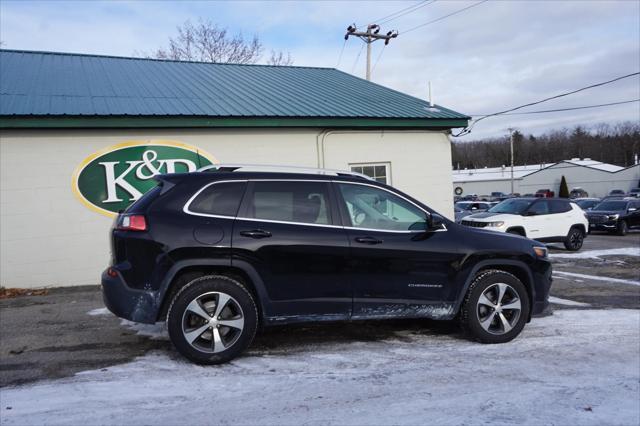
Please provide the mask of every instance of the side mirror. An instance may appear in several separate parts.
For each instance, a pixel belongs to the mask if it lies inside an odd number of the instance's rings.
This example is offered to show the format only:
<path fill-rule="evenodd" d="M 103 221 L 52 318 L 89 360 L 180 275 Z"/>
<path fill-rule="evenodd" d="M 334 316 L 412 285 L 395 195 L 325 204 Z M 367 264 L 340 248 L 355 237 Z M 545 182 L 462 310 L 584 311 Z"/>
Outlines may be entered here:
<path fill-rule="evenodd" d="M 442 229 L 444 224 L 444 219 L 440 216 L 436 214 L 429 214 L 426 219 L 428 227 L 429 230 L 433 230 Z"/>

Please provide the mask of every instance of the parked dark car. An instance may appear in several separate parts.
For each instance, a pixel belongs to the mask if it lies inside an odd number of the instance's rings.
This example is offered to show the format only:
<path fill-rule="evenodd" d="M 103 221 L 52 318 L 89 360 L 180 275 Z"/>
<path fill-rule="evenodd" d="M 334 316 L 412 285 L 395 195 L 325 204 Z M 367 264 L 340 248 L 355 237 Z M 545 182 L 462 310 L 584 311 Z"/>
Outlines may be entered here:
<path fill-rule="evenodd" d="M 589 211 L 587 213 L 590 231 L 598 230 L 599 231 L 606 231 L 623 236 L 631 229 L 640 227 L 640 200 L 613 199 L 609 199 L 603 201 Z"/>
<path fill-rule="evenodd" d="M 614 189 L 609 191 L 608 196 L 625 196 L 626 194 L 626 192 L 620 189 Z"/>
<path fill-rule="evenodd" d="M 629 195 L 631 197 L 640 198 L 640 188 L 632 188 L 629 192 L 628 196 Z"/>
<path fill-rule="evenodd" d="M 602 200 L 598 198 L 577 198 L 579 199 L 574 199 L 574 202 L 580 207 L 584 210 L 590 210 L 601 202 Z"/>
<path fill-rule="evenodd" d="M 460 201 L 454 204 L 454 209 L 455 221 L 459 223 L 463 218 L 469 215 L 486 211 L 494 205 L 492 202 L 482 202 L 464 201 Z"/>
<path fill-rule="evenodd" d="M 574 199 L 582 198 L 586 198 L 590 196 L 589 195 L 588 192 L 583 189 L 579 187 L 575 187 L 577 188 L 574 188 L 570 191 L 569 198 Z"/>
<path fill-rule="evenodd" d="M 118 217 L 111 232 L 112 261 L 101 277 L 105 304 L 117 316 L 145 324 L 166 320 L 170 339 L 179 352 L 196 363 L 213 364 L 225 362 L 241 354 L 251 343 L 260 326 L 301 322 L 399 318 L 458 319 L 467 336 L 484 343 L 505 343 L 516 337 L 533 315 L 547 307 L 552 270 L 545 245 L 519 236 L 468 228 L 444 218 L 424 204 L 394 188 L 353 173 L 321 170 L 278 172 L 239 166 L 217 166 L 192 173 L 157 176 L 159 183 Z"/>

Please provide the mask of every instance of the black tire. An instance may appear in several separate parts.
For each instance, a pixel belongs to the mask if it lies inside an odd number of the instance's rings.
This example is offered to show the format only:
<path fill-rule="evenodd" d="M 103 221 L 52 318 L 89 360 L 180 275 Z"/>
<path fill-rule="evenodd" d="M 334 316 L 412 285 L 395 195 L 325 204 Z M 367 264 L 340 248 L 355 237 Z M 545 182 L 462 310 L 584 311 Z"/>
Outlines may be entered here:
<path fill-rule="evenodd" d="M 617 225 L 616 232 L 616 234 L 620 236 L 624 236 L 627 234 L 628 230 L 628 226 L 626 221 L 624 220 L 620 220 Z"/>
<path fill-rule="evenodd" d="M 478 274 L 470 285 L 460 310 L 459 319 L 464 333 L 473 340 L 488 344 L 505 343 L 511 341 L 521 332 L 529 318 L 530 306 L 529 296 L 524 285 L 518 278 L 511 274 L 500 270 L 486 270 Z M 486 310 L 487 306 L 479 303 L 480 297 L 486 292 L 491 292 L 500 284 L 505 284 L 511 288 L 505 294 L 513 292 L 520 303 L 520 310 L 517 317 L 513 316 L 514 312 L 505 311 L 506 320 L 513 322 L 509 331 L 505 332 L 498 312 L 489 313 L 494 316 L 488 327 L 493 323 L 496 330 L 484 329 L 481 323 L 481 304 Z M 506 305 L 512 303 L 515 299 L 509 298 Z"/>
<path fill-rule="evenodd" d="M 256 304 L 252 295 L 239 281 L 223 275 L 213 275 L 197 278 L 185 285 L 175 296 L 169 308 L 167 316 L 167 326 L 170 338 L 174 346 L 183 356 L 198 364 L 219 364 L 227 362 L 241 354 L 253 342 L 258 326 L 258 313 Z M 194 301 L 214 323 L 209 322 L 193 311 L 186 308 Z M 239 319 L 244 320 L 241 329 L 224 325 Z M 187 339 L 189 327 L 193 328 L 192 336 L 198 334 L 191 344 Z M 217 307 L 222 297 L 229 298 L 225 305 L 219 311 Z M 216 316 L 211 312 L 221 314 L 216 318 L 222 322 L 214 326 Z M 227 315 L 229 319 L 222 319 L 223 315 Z M 198 333 L 201 328 L 205 328 L 202 332 Z M 215 340 L 219 340 L 221 347 Z M 223 341 L 228 337 L 227 343 Z M 230 345 L 225 348 L 225 343 Z M 201 302 L 210 299 L 205 303 Z"/>
<path fill-rule="evenodd" d="M 524 232 L 522 230 L 518 229 L 510 229 L 505 232 L 509 234 L 517 235 L 525 237 L 526 236 Z"/>
<path fill-rule="evenodd" d="M 569 230 L 568 236 L 565 239 L 564 244 L 565 248 L 569 251 L 577 251 L 581 249 L 583 245 L 584 239 L 584 233 L 579 227 L 574 227 Z"/>

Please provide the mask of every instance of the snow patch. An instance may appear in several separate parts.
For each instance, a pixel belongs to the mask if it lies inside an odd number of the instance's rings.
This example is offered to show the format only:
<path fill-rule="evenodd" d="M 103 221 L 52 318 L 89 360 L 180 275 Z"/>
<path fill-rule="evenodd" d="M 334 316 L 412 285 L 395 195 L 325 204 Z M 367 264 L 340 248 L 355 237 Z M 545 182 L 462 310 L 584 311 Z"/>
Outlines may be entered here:
<path fill-rule="evenodd" d="M 87 315 L 93 316 L 110 315 L 111 315 L 111 312 L 105 307 L 103 308 L 98 308 L 87 312 Z"/>
<path fill-rule="evenodd" d="M 572 253 L 568 252 L 550 253 L 548 257 L 555 258 L 584 259 L 599 259 L 603 256 L 612 256 L 616 255 L 633 256 L 640 256 L 640 247 L 625 247 L 627 248 L 622 248 L 599 250 L 589 250 Z"/>
<path fill-rule="evenodd" d="M 166 326 L 166 322 L 158 322 L 154 324 L 148 324 L 138 323 L 122 319 L 121 325 L 126 327 L 131 330 L 136 331 L 136 334 L 142 336 L 149 337 L 153 340 L 169 340 L 168 332 Z"/>
<path fill-rule="evenodd" d="M 553 274 L 557 274 L 569 276 L 571 277 L 582 278 L 589 280 L 603 281 L 617 283 L 627 284 L 631 285 L 640 286 L 640 281 L 622 279 L 609 277 L 602 277 L 598 276 L 581 274 L 555 270 L 554 269 Z"/>
<path fill-rule="evenodd" d="M 170 352 L 152 352 L 129 363 L 57 380 L 2 389 L 2 424 L 85 424 L 89 418 L 91 424 L 184 424 L 276 424 L 282 425 L 359 424 L 572 424 L 639 424 L 640 406 L 637 397 L 640 390 L 640 310 L 565 310 L 548 317 L 534 319 L 514 341 L 501 345 L 484 345 L 461 339 L 459 335 L 407 334 L 402 339 L 363 341 L 327 341 L 301 348 L 292 340 L 277 351 L 270 349 L 249 351 L 245 356 L 224 365 L 207 367 L 195 365 Z"/>
<path fill-rule="evenodd" d="M 549 296 L 549 302 L 554 304 L 570 306 L 590 307 L 591 305 L 588 303 L 579 302 L 571 300 L 565 299 L 560 298 L 552 296 Z"/>

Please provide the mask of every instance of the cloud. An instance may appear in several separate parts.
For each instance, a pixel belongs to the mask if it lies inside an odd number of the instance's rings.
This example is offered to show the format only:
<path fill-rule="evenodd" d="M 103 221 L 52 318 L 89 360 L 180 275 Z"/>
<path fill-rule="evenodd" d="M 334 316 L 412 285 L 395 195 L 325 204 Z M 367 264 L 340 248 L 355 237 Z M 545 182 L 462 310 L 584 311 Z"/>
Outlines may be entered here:
<path fill-rule="evenodd" d="M 436 102 L 464 113 L 490 113 L 640 70 L 640 1 L 491 1 L 410 33 L 405 30 L 470 5 L 476 1 L 445 1 L 441 0 L 384 24 L 382 30 L 399 29 L 401 34 L 383 49 L 381 41 L 373 45 L 372 63 L 382 54 L 372 75 L 375 82 L 423 98 L 428 94 L 427 83 L 432 80 Z M 343 37 L 347 25 L 356 22 L 361 28 L 376 19 L 417 3 L 388 1 L 364 2 L 321 1 L 205 2 L 132 1 L 128 2 L 34 2 L 0 2 L 0 36 L 5 48 L 81 52 L 129 56 L 136 51 L 152 51 L 165 44 L 168 37 L 174 34 L 176 26 L 188 19 L 206 18 L 248 36 L 258 33 L 268 49 L 289 50 L 298 65 L 335 67 L 344 46 L 338 69 L 364 77 L 365 56 L 362 41 L 351 37 L 345 44 Z M 640 109 L 637 103 L 606 108 L 539 115 L 521 115 L 488 119 L 479 124 L 467 139 L 501 134 L 511 125 L 526 133 L 538 133 L 553 127 L 607 121 L 638 120 Z M 628 79 L 620 82 L 541 105 L 538 109 L 560 108 L 611 102 L 640 98 L 640 79 Z"/>

